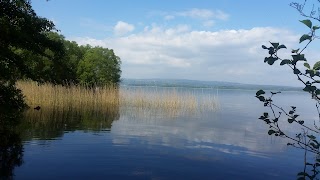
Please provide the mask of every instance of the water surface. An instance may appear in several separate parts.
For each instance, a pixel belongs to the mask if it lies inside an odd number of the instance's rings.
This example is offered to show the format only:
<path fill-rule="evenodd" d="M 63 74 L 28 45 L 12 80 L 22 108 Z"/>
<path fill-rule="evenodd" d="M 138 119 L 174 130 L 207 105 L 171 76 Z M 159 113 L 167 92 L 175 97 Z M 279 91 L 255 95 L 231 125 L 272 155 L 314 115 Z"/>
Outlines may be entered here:
<path fill-rule="evenodd" d="M 15 179 L 167 179 L 295 179 L 297 173 L 303 170 L 303 153 L 299 150 L 286 146 L 287 140 L 268 136 L 267 132 L 268 128 L 259 118 L 266 109 L 255 97 L 255 91 L 203 89 L 182 89 L 178 91 L 190 91 L 198 96 L 216 96 L 220 107 L 214 111 L 210 110 L 198 112 L 180 113 L 174 115 L 130 108 L 119 107 L 117 111 L 104 114 L 71 115 L 65 115 L 63 119 L 57 119 L 29 120 L 22 125 L 21 134 L 23 141 L 23 164 L 14 169 Z M 286 107 L 296 105 L 303 116 L 311 120 L 317 119 L 311 109 L 316 110 L 306 94 L 302 92 L 284 92 L 275 100 Z M 288 126 L 283 126 L 287 130 L 293 132 L 297 130 Z"/>

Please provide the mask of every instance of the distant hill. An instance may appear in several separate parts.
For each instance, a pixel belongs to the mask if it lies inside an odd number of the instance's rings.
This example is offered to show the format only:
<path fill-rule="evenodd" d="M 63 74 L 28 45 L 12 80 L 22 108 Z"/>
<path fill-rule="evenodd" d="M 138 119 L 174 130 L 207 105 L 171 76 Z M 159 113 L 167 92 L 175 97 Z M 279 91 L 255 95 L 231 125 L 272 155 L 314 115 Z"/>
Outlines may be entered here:
<path fill-rule="evenodd" d="M 257 90 L 262 89 L 267 90 L 288 91 L 300 91 L 303 89 L 299 87 L 282 86 L 268 85 L 260 85 L 246 84 L 229 82 L 211 81 L 186 80 L 182 79 L 122 79 L 121 85 L 124 86 L 146 86 L 153 87 L 151 86 L 162 87 L 176 87 L 197 88 L 204 88 L 225 89 L 234 89 L 253 90 Z"/>

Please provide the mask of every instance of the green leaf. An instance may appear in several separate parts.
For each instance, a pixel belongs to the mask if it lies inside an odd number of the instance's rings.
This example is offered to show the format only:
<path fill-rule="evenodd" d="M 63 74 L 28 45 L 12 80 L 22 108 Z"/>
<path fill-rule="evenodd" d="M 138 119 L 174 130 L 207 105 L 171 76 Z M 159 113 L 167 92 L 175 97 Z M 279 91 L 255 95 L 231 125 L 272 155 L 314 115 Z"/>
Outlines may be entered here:
<path fill-rule="evenodd" d="M 269 66 L 270 65 L 273 65 L 274 63 L 277 59 L 278 58 L 270 58 L 268 61 Z"/>
<path fill-rule="evenodd" d="M 265 63 L 266 61 L 269 65 L 273 65 L 276 60 L 278 60 L 278 58 L 275 58 L 271 56 L 270 57 L 266 57 L 264 61 Z"/>
<path fill-rule="evenodd" d="M 303 90 L 303 91 L 312 92 L 316 90 L 317 88 L 314 86 L 306 85 L 306 86 Z"/>
<path fill-rule="evenodd" d="M 312 135 L 307 135 L 307 137 L 313 140 L 317 138 L 316 137 Z"/>
<path fill-rule="evenodd" d="M 279 43 L 272 43 L 270 42 L 275 49 L 277 49 L 279 45 Z"/>
<path fill-rule="evenodd" d="M 272 122 L 268 119 L 263 120 L 268 124 L 270 124 Z"/>
<path fill-rule="evenodd" d="M 288 122 L 291 123 L 295 120 L 294 119 L 288 118 Z"/>
<path fill-rule="evenodd" d="M 263 115 L 265 116 L 263 117 L 268 117 L 268 113 L 266 112 L 265 111 Z"/>
<path fill-rule="evenodd" d="M 312 142 L 312 143 L 309 144 L 312 146 L 314 147 L 312 148 L 318 149 L 319 147 L 319 145 L 317 145 Z"/>
<path fill-rule="evenodd" d="M 302 60 L 302 61 L 306 61 L 305 56 L 304 58 L 304 54 L 295 54 L 297 55 L 292 55 L 293 60 L 296 62 Z"/>
<path fill-rule="evenodd" d="M 315 75 L 315 70 L 306 70 L 306 74 L 310 74 L 311 77 L 314 77 Z"/>
<path fill-rule="evenodd" d="M 320 61 L 319 61 L 315 63 L 313 67 L 314 70 L 320 70 Z"/>
<path fill-rule="evenodd" d="M 301 73 L 299 69 L 295 68 L 294 69 L 294 74 L 300 74 Z"/>
<path fill-rule="evenodd" d="M 278 46 L 278 49 L 286 48 L 284 49 L 288 48 L 286 46 L 282 44 L 283 45 Z"/>
<path fill-rule="evenodd" d="M 258 99 L 262 102 L 266 101 L 264 100 L 266 99 L 262 96 L 257 96 Z"/>
<path fill-rule="evenodd" d="M 277 132 L 273 130 L 269 130 L 268 133 L 270 135 L 274 134 L 275 133 Z"/>
<path fill-rule="evenodd" d="M 264 45 L 262 45 L 263 50 L 264 49 L 269 49 Z"/>
<path fill-rule="evenodd" d="M 313 26 L 312 28 L 314 31 L 318 29 L 320 29 L 320 27 L 318 26 Z"/>
<path fill-rule="evenodd" d="M 275 52 L 273 47 L 269 47 L 271 48 L 268 48 L 270 56 L 271 55 L 275 53 Z"/>
<path fill-rule="evenodd" d="M 282 60 L 280 64 L 281 66 L 287 64 L 291 64 L 291 60 L 287 59 L 283 59 L 285 60 Z"/>
<path fill-rule="evenodd" d="M 305 62 L 307 63 L 304 63 L 304 66 L 309 69 L 310 69 L 310 67 L 309 63 Z"/>
<path fill-rule="evenodd" d="M 320 90 L 318 88 L 315 92 L 316 95 L 320 95 Z"/>
<path fill-rule="evenodd" d="M 308 35 L 309 34 L 305 34 L 301 36 L 299 42 L 300 43 L 304 42 L 303 41 L 307 40 L 311 41 L 312 40 L 312 36 Z"/>
<path fill-rule="evenodd" d="M 291 52 L 294 53 L 299 53 L 297 52 L 301 49 L 296 49 L 294 50 L 293 48 Z"/>
<path fill-rule="evenodd" d="M 261 95 L 266 93 L 264 92 L 266 91 L 260 90 L 256 92 L 256 96 L 260 96 Z"/>
<path fill-rule="evenodd" d="M 294 112 L 292 109 L 290 112 L 289 110 L 289 114 L 293 114 Z"/>
<path fill-rule="evenodd" d="M 312 22 L 308 19 L 304 20 L 299 21 L 301 22 L 307 26 L 307 27 L 312 28 Z"/>
<path fill-rule="evenodd" d="M 302 125 L 304 124 L 304 121 L 303 120 L 299 120 L 298 123 Z"/>

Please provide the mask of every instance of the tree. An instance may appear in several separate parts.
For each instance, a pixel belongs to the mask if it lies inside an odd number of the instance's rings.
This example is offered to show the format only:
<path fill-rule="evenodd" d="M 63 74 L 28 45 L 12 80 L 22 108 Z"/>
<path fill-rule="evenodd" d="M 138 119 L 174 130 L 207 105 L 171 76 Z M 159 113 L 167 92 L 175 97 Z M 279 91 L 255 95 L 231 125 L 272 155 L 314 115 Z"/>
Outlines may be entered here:
<path fill-rule="evenodd" d="M 66 40 L 64 36 L 55 32 L 47 32 L 46 35 L 49 39 L 63 45 L 63 51 L 58 53 L 55 52 L 48 48 L 45 49 L 43 54 L 36 54 L 28 50 L 22 49 L 15 49 L 14 52 L 24 59 L 26 66 L 29 68 L 31 76 L 28 76 L 24 74 L 20 75 L 22 79 L 28 79 L 31 77 L 39 82 L 49 82 L 55 84 L 60 84 L 65 85 L 70 83 L 75 84 L 81 83 L 83 85 L 91 85 L 89 86 L 98 85 L 117 84 L 120 80 L 120 76 L 121 72 L 120 67 L 120 58 L 116 56 L 112 50 L 100 47 L 91 47 L 90 45 L 80 46 L 75 42 Z"/>
<path fill-rule="evenodd" d="M 30 1 L 24 0 L 1 0 L 0 5 L 1 9 L 0 14 L 0 46 L 1 50 L 0 54 L 1 64 L 1 72 L 0 76 L 2 81 L 4 79 L 13 81 L 16 80 L 16 73 L 20 73 L 29 77 L 33 78 L 29 68 L 25 64 L 24 58 L 15 53 L 15 50 L 20 49 L 27 50 L 36 54 L 45 55 L 45 50 L 48 48 L 58 54 L 63 52 L 62 43 L 51 40 L 45 33 L 55 30 L 54 24 L 50 21 L 44 18 L 42 18 L 36 15 L 31 6 Z"/>
<path fill-rule="evenodd" d="M 120 77 L 121 73 L 120 66 L 121 62 L 119 57 L 114 54 L 113 50 L 105 48 L 99 47 L 95 47 L 87 50 L 83 58 L 79 63 L 79 65 L 77 73 L 79 78 L 79 83 L 90 86 L 99 86 L 111 84 L 116 84 L 120 82 Z"/>
<path fill-rule="evenodd" d="M 54 24 L 46 18 L 39 17 L 32 8 L 30 0 L 0 0 L 0 124 L 15 122 L 21 113 L 27 106 L 24 101 L 24 98 L 20 90 L 16 88 L 15 83 L 20 79 L 31 79 L 40 82 L 50 82 L 56 84 L 63 84 L 67 82 L 86 84 L 91 86 L 95 85 L 116 84 L 120 81 L 120 58 L 115 55 L 113 51 L 105 48 L 97 47 L 93 48 L 90 46 L 80 46 L 75 42 L 71 42 L 67 40 L 61 35 L 57 33 Z"/>
<path fill-rule="evenodd" d="M 77 84 L 79 83 L 79 79 L 77 75 L 78 66 L 86 51 L 86 49 L 80 46 L 74 41 L 69 41 L 65 40 L 64 42 L 65 52 L 66 50 L 66 55 L 64 58 L 65 63 L 66 61 L 66 66 L 69 67 L 68 70 L 68 81 Z"/>
<path fill-rule="evenodd" d="M 299 11 L 301 15 L 308 18 L 299 22 L 303 23 L 309 30 L 308 33 L 301 36 L 299 40 L 300 44 L 305 44 L 301 48 L 291 50 L 291 58 L 285 58 L 279 57 L 278 52 L 287 48 L 285 45 L 279 43 L 271 42 L 271 46 L 268 47 L 263 44 L 262 48 L 267 50 L 269 55 L 265 57 L 264 62 L 273 65 L 280 60 L 280 66 L 286 66 L 292 69 L 292 73 L 297 77 L 298 81 L 302 83 L 304 87 L 303 90 L 311 95 L 311 98 L 315 100 L 317 112 L 318 112 L 319 122 L 314 121 L 312 125 L 307 124 L 304 119 L 300 117 L 295 106 L 290 106 L 289 111 L 286 111 L 285 108 L 281 107 L 274 103 L 274 97 L 282 92 L 270 92 L 269 97 L 263 89 L 256 92 L 256 97 L 263 103 L 265 107 L 269 108 L 269 111 L 264 113 L 259 119 L 264 121 L 269 127 L 268 134 L 289 139 L 290 141 L 287 145 L 302 149 L 305 151 L 304 165 L 304 169 L 297 174 L 299 179 L 317 179 L 317 176 L 320 172 L 318 168 L 320 165 L 320 142 L 317 140 L 320 133 L 320 109 L 319 111 L 320 103 L 320 91 L 319 87 L 320 81 L 320 62 L 313 64 L 308 63 L 307 57 L 304 52 L 312 42 L 319 38 L 315 34 L 320 27 L 313 24 L 312 20 L 320 21 L 320 14 L 317 15 L 315 9 L 315 5 L 313 5 L 309 16 L 303 11 L 306 6 L 307 0 L 305 0 L 303 4 L 295 3 L 291 3 L 290 5 Z M 285 118 L 290 125 L 296 125 L 300 126 L 302 130 L 293 135 L 283 130 L 280 122 Z M 314 163 L 307 162 L 307 152 L 317 155 Z"/>
<path fill-rule="evenodd" d="M 63 45 L 63 53 L 55 54 L 55 52 L 47 48 L 43 54 L 36 54 L 27 50 L 19 49 L 16 52 L 23 56 L 28 67 L 30 68 L 31 72 L 37 81 L 42 82 L 50 82 L 54 84 L 64 84 L 70 82 L 74 84 L 78 84 L 77 75 L 76 73 L 79 61 L 83 58 L 85 51 L 79 47 L 77 43 L 66 40 L 64 36 L 55 32 L 46 33 L 47 37 L 53 41 L 59 43 Z M 28 77 L 23 76 L 22 79 L 27 79 Z"/>
<path fill-rule="evenodd" d="M 37 78 L 29 67 L 27 63 L 26 59 L 23 55 L 18 53 L 19 50 L 24 50 L 40 55 L 47 56 L 45 52 L 48 48 L 58 56 L 63 53 L 63 43 L 51 40 L 46 33 L 56 30 L 53 23 L 45 18 L 39 17 L 34 11 L 29 0 L 0 0 L 0 94 L 0 123 L 8 122 L 10 118 L 7 112 L 8 111 L 13 111 L 12 115 L 14 116 L 23 110 L 26 106 L 23 100 L 23 96 L 20 91 L 14 86 L 19 77 L 24 76 L 36 80 Z"/>

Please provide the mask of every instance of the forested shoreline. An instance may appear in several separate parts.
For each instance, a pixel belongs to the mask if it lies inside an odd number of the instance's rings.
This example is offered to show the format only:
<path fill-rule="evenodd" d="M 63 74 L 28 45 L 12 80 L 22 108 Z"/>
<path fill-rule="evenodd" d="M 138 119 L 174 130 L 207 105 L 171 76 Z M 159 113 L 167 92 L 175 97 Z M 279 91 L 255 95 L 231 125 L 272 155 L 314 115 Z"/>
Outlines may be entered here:
<path fill-rule="evenodd" d="M 88 87 L 110 85 L 114 86 L 120 82 L 121 72 L 121 62 L 112 49 L 101 47 L 93 47 L 89 45 L 79 46 L 76 42 L 67 40 L 64 37 L 55 26 L 53 22 L 45 18 L 38 16 L 32 7 L 31 1 L 25 0 L 1 0 L 0 3 L 0 97 L 0 122 L 5 128 L 9 124 L 13 124 L 20 118 L 20 113 L 24 111 L 27 106 L 22 93 L 16 86 L 16 82 L 20 80 L 32 80 L 41 83 L 49 83 L 63 85 L 84 85 Z"/>

